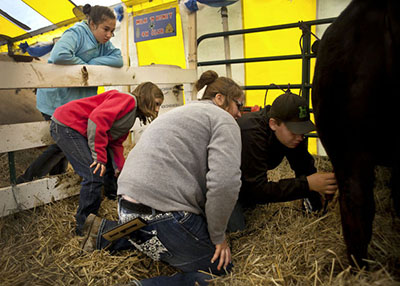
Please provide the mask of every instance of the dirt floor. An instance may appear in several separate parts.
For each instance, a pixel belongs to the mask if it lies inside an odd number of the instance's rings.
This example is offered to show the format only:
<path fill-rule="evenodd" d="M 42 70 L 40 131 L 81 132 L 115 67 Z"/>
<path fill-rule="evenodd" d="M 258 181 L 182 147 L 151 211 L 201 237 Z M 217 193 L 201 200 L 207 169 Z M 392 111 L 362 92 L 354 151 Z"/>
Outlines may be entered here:
<path fill-rule="evenodd" d="M 388 170 L 379 168 L 376 172 L 377 179 L 375 196 L 377 212 L 374 223 L 374 233 L 369 249 L 369 259 L 370 271 L 349 268 L 342 234 L 338 204 L 336 198 L 330 204 L 326 215 L 305 215 L 301 212 L 299 202 L 281 203 L 258 207 L 247 212 L 248 227 L 245 231 L 230 234 L 229 238 L 233 255 L 234 271 L 224 277 L 216 278 L 211 285 L 230 285 L 234 286 L 267 285 L 400 285 L 400 219 L 394 217 L 387 185 L 390 175 Z M 74 217 L 78 200 L 77 196 L 5 217 L 0 219 L 0 285 L 114 285 L 127 282 L 134 278 L 140 279 L 162 275 L 172 275 L 176 270 L 161 262 L 155 262 L 138 252 L 123 252 L 112 255 L 106 251 L 82 252 L 79 246 L 80 240 L 73 235 L 74 225 Z M 117 219 L 116 202 L 105 199 L 102 203 L 99 215 L 111 219 Z M 272 179 L 294 176 L 286 162 L 270 173 Z M 319 170 L 330 171 L 330 165 L 326 158 L 317 158 L 316 163 Z"/>

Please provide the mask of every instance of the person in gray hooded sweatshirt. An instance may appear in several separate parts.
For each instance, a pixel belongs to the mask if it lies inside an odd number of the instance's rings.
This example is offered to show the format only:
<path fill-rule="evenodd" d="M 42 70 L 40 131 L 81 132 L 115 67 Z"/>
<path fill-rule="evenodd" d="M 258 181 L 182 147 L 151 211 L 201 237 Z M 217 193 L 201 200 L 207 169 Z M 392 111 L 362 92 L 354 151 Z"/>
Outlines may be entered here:
<path fill-rule="evenodd" d="M 87 239 L 82 246 L 85 250 L 108 247 L 111 251 L 129 248 L 140 250 L 155 260 L 161 260 L 183 271 L 173 276 L 161 276 L 134 282 L 131 285 L 206 285 L 211 276 L 200 271 L 210 272 L 215 275 L 221 275 L 231 270 L 231 252 L 225 237 L 228 220 L 236 203 L 241 184 L 241 173 L 240 169 L 241 147 L 240 130 L 235 119 L 241 116 L 240 111 L 244 98 L 242 89 L 230 78 L 220 77 L 213 71 L 205 71 L 195 85 L 202 95 L 203 100 L 195 102 L 179 107 L 162 115 L 152 122 L 142 135 L 138 143 L 129 154 L 118 181 L 118 194 L 120 198 L 118 207 L 120 224 L 140 217 L 147 225 L 110 244 L 101 235 L 116 224 L 93 215 L 89 216 L 85 224 Z"/>

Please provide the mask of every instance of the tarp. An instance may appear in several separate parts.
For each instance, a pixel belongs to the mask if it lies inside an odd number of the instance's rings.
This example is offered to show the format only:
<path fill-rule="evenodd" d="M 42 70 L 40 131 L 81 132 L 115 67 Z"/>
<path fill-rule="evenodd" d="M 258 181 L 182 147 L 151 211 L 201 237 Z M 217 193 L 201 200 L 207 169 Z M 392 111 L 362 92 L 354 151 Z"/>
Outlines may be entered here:
<path fill-rule="evenodd" d="M 114 7 L 123 2 L 130 6 L 142 3 L 145 0 L 57 0 L 0 0 L 0 45 L 5 45 L 7 40 L 14 42 L 19 41 L 62 27 L 72 24 L 82 19 L 77 16 L 79 12 L 77 7 L 87 4 Z"/>
<path fill-rule="evenodd" d="M 34 36 L 36 31 L 54 25 L 70 20 L 73 22 L 78 20 L 73 12 L 75 6 L 72 1 L 64 0 L 59 0 L 55 1 L 49 0 L 2 0 L 0 3 L 0 34 L 8 37 L 12 39 L 25 35 L 28 37 L 29 35 Z"/>
<path fill-rule="evenodd" d="M 220 7 L 227 6 L 233 4 L 239 0 L 185 0 L 184 3 L 184 4 L 189 11 L 194 12 L 198 10 L 199 10 L 197 3 L 197 2 L 213 7 Z"/>

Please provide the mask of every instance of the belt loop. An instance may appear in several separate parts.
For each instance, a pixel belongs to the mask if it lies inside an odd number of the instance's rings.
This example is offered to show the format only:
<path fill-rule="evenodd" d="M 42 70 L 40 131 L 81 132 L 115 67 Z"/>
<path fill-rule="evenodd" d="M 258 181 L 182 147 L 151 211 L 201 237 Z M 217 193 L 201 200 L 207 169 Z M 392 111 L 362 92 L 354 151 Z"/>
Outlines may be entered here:
<path fill-rule="evenodd" d="M 153 207 L 152 209 L 152 216 L 155 216 L 156 215 L 156 211 Z"/>

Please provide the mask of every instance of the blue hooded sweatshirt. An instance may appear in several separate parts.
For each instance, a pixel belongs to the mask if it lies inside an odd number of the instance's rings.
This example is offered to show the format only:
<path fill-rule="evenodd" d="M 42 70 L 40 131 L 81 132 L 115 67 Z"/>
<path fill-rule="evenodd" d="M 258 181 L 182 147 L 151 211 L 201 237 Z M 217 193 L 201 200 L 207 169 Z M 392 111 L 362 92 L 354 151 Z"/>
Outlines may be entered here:
<path fill-rule="evenodd" d="M 49 58 L 48 63 L 71 65 L 77 64 L 82 65 L 107 65 L 113 67 L 122 67 L 123 61 L 120 50 L 114 47 L 110 41 L 103 44 L 98 43 L 90 29 L 86 21 L 77 23 L 72 27 L 65 31 L 60 39 L 54 46 Z M 49 115 L 53 115 L 55 109 L 60 106 L 73 100 L 92 96 L 97 94 L 97 87 L 72 87 L 70 88 L 46 88 L 37 90 L 37 107 L 40 112 Z"/>

